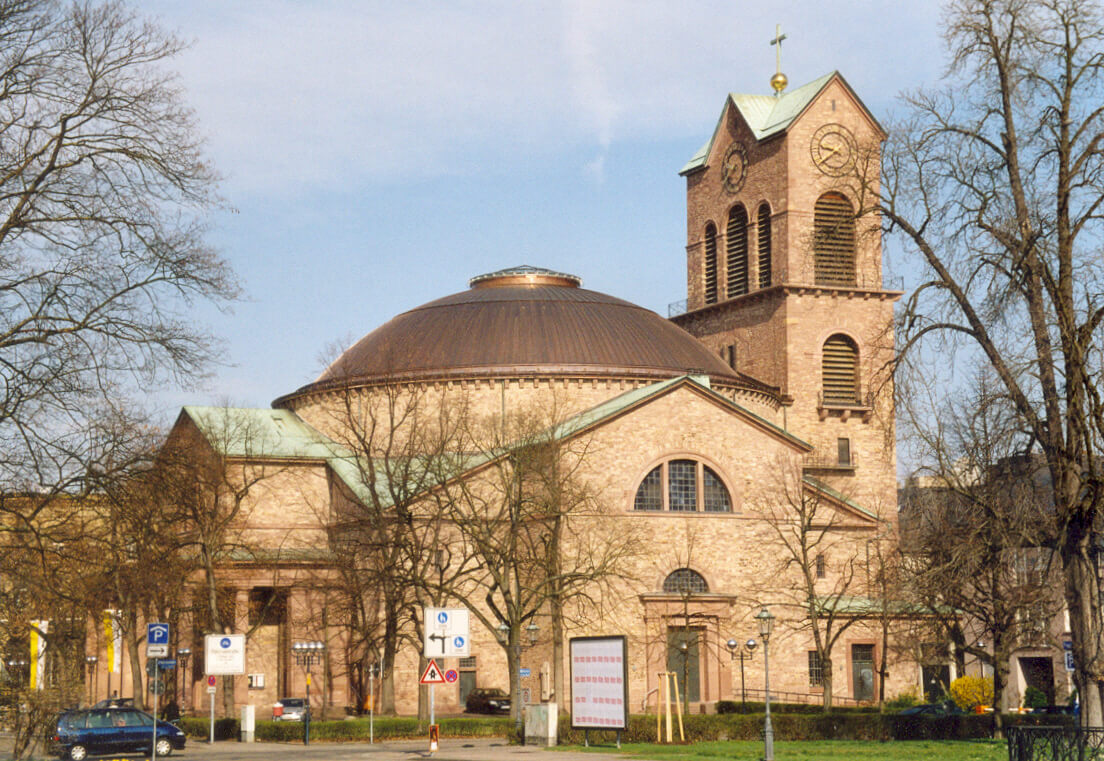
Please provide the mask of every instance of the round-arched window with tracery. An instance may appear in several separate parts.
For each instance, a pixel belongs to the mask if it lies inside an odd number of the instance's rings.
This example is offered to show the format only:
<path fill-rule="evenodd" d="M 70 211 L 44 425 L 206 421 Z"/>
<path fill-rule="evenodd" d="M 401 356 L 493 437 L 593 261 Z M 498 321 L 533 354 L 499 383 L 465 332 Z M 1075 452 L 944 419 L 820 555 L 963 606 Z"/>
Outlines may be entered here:
<path fill-rule="evenodd" d="M 665 578 L 662 588 L 664 592 L 679 594 L 709 593 L 708 585 L 702 575 L 690 568 L 680 568 L 670 574 Z"/>

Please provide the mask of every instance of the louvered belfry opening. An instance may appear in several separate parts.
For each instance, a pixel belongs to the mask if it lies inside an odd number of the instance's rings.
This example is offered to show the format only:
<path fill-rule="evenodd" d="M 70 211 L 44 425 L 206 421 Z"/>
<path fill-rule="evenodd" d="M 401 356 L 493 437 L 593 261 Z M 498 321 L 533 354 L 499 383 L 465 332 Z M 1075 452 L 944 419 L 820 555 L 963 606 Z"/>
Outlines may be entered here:
<path fill-rule="evenodd" d="M 706 226 L 704 242 L 704 295 L 706 304 L 716 303 L 718 299 L 717 252 L 716 227 L 711 223 Z"/>
<path fill-rule="evenodd" d="M 814 237 L 815 281 L 816 285 L 829 285 L 846 286 L 855 284 L 855 219 L 852 205 L 846 197 L 838 193 L 826 193 L 816 202 L 814 216 Z"/>
<path fill-rule="evenodd" d="M 727 297 L 731 298 L 748 293 L 748 215 L 742 204 L 738 204 L 730 211 L 726 233 L 726 269 Z"/>
<path fill-rule="evenodd" d="M 822 362 L 823 398 L 826 403 L 838 403 L 855 404 L 859 402 L 859 390 L 857 370 L 858 358 L 858 348 L 850 338 L 844 335 L 838 334 L 830 337 L 824 344 Z"/>
<path fill-rule="evenodd" d="M 756 224 L 757 232 L 758 274 L 758 287 L 761 289 L 770 287 L 772 278 L 771 267 L 771 218 L 770 209 L 768 203 L 763 203 L 758 207 Z"/>

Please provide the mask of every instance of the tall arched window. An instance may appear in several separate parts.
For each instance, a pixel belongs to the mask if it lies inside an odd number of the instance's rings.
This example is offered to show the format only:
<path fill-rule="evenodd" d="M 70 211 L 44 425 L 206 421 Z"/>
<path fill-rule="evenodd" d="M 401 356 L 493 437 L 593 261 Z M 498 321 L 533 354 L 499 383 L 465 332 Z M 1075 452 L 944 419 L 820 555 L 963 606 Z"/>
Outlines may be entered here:
<path fill-rule="evenodd" d="M 814 217 L 814 248 L 815 282 L 819 285 L 855 285 L 855 221 L 853 208 L 849 200 L 841 194 L 830 191 L 819 198 L 815 206 Z"/>
<path fill-rule="evenodd" d="M 662 588 L 664 592 L 677 594 L 688 593 L 709 593 L 708 585 L 703 576 L 694 570 L 687 568 L 680 568 L 668 575 L 663 582 Z"/>
<path fill-rule="evenodd" d="M 859 402 L 858 365 L 858 347 L 848 336 L 837 334 L 828 338 L 823 347 L 822 364 L 823 399 L 827 403 L 831 402 L 853 404 Z"/>
<path fill-rule="evenodd" d="M 742 204 L 738 204 L 730 211 L 726 231 L 726 268 L 727 298 L 731 298 L 748 293 L 748 215 Z"/>
<path fill-rule="evenodd" d="M 657 466 L 646 475 L 640 484 L 634 498 L 633 508 L 637 511 L 713 512 L 732 512 L 732 500 L 725 484 L 714 470 L 700 461 L 688 459 L 674 459 Z"/>
<path fill-rule="evenodd" d="M 706 226 L 704 242 L 704 288 L 705 304 L 711 304 L 716 303 L 718 299 L 717 254 L 716 227 L 711 223 Z"/>
<path fill-rule="evenodd" d="M 764 202 L 758 207 L 756 224 L 757 232 L 758 276 L 758 287 L 761 289 L 770 287 L 772 278 L 771 267 L 771 217 L 769 205 Z"/>

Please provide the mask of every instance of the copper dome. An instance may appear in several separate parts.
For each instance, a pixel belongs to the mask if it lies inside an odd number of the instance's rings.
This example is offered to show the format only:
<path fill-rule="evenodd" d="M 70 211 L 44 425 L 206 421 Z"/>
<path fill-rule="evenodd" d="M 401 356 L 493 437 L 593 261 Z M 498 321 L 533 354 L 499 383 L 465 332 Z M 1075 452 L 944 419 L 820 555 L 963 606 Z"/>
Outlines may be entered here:
<path fill-rule="evenodd" d="M 346 350 L 317 380 L 291 396 L 335 386 L 403 379 L 461 378 L 497 376 L 583 376 L 667 378 L 682 374 L 702 373 L 736 383 L 739 376 L 689 333 L 649 310 L 605 294 L 583 289 L 576 276 L 529 267 L 516 267 L 471 279 L 471 289 L 433 301 L 397 316 Z"/>

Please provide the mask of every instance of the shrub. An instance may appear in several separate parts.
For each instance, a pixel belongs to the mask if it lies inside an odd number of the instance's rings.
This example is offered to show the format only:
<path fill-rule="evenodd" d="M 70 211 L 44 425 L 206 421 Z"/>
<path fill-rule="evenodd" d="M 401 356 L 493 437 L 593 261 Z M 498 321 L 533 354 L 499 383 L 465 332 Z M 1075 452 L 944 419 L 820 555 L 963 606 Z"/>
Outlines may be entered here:
<path fill-rule="evenodd" d="M 919 703 L 919 698 L 914 692 L 904 692 L 891 699 L 886 702 L 886 708 L 891 711 L 898 712 L 904 709 L 915 705 Z"/>
<path fill-rule="evenodd" d="M 209 729 L 210 723 L 208 718 L 192 717 L 182 717 L 177 722 L 178 726 L 190 737 L 205 739 L 209 737 Z M 238 719 L 228 718 L 221 718 L 215 720 L 215 740 L 222 740 L 238 739 L 240 735 L 240 727 Z"/>
<path fill-rule="evenodd" d="M 955 679 L 950 686 L 950 694 L 956 705 L 963 710 L 971 711 L 980 706 L 992 705 L 994 693 L 992 679 L 967 675 Z"/>
<path fill-rule="evenodd" d="M 1023 697 L 1023 706 L 1027 708 L 1042 708 L 1049 705 L 1049 701 L 1046 695 L 1042 690 L 1032 686 L 1028 686 L 1025 691 Z"/>

